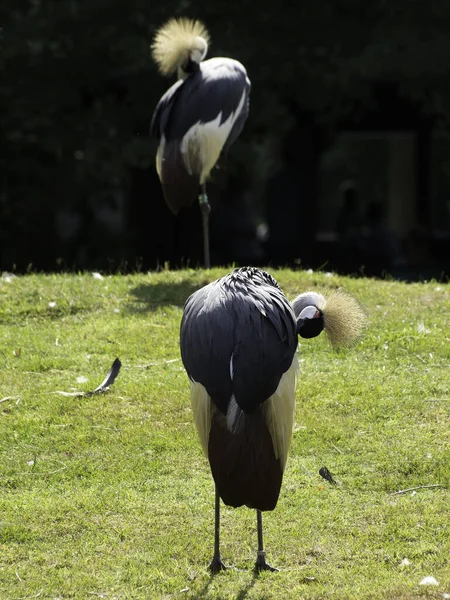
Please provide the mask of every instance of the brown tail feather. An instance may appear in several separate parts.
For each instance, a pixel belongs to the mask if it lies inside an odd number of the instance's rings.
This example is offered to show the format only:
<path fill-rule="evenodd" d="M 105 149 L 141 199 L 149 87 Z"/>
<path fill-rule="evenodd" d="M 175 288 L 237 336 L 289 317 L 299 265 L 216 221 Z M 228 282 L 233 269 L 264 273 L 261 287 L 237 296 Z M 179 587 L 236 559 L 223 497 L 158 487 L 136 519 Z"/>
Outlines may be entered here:
<path fill-rule="evenodd" d="M 199 175 L 191 175 L 187 172 L 177 142 L 170 142 L 165 145 L 160 166 L 160 177 L 165 200 L 169 208 L 175 215 L 182 209 L 190 206 L 197 200 L 199 192 Z"/>
<path fill-rule="evenodd" d="M 243 415 L 245 422 L 238 432 L 233 434 L 227 429 L 226 420 L 222 414 L 217 411 L 213 414 L 209 439 L 208 454 L 211 470 L 221 498 L 225 504 L 235 507 L 244 505 L 263 511 L 273 510 L 276 506 L 280 491 L 283 474 L 283 470 L 279 459 L 275 457 L 272 439 L 261 410 L 251 415 Z"/>

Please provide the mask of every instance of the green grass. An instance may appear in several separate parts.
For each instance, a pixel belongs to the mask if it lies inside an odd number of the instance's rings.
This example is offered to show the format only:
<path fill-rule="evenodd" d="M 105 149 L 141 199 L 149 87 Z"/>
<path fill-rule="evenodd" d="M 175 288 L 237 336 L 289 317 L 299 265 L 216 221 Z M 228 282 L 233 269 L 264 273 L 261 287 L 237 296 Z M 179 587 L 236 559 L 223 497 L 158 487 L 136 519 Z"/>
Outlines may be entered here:
<path fill-rule="evenodd" d="M 404 284 L 286 271 L 272 271 L 289 298 L 306 289 L 326 290 L 341 285 L 361 301 L 370 319 L 364 338 L 351 351 L 333 352 L 324 336 L 300 342 L 301 373 L 297 390 L 296 426 L 279 503 L 275 511 L 264 515 L 267 558 L 281 572 L 253 577 L 256 543 L 254 510 L 223 508 L 222 551 L 224 562 L 234 567 L 212 579 L 207 570 L 213 543 L 213 483 L 192 423 L 187 377 L 179 359 L 178 335 L 183 302 L 191 292 L 226 271 L 216 270 L 114 276 L 98 280 L 90 274 L 55 276 L 31 275 L 0 281 L 0 599 L 157 599 L 161 598 L 260 599 L 374 599 L 445 598 L 450 593 L 449 402 L 450 372 L 450 287 L 439 283 Z M 84 398 L 57 393 L 93 389 L 101 382 L 116 356 L 124 363 L 118 379 L 107 393 Z M 339 483 L 333 487 L 317 474 L 326 465 Z M 424 576 L 435 576 L 438 586 L 419 585 Z M 420 488 L 397 496 L 392 494 L 408 488 Z"/>

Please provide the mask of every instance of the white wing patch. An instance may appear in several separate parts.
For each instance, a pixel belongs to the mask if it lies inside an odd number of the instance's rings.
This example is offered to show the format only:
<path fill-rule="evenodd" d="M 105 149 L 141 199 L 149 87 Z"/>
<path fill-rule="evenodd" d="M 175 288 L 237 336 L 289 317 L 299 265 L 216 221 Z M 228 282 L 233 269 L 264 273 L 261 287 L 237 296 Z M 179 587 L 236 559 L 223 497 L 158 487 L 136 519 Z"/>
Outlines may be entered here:
<path fill-rule="evenodd" d="M 244 91 L 236 110 L 230 114 L 227 120 L 221 124 L 222 110 L 214 120 L 204 123 L 198 122 L 191 127 L 183 137 L 180 148 L 181 152 L 187 171 L 191 175 L 198 175 L 200 179 L 200 184 L 203 184 L 219 158 L 220 154 L 238 116 L 243 108 L 246 96 Z"/>
<path fill-rule="evenodd" d="M 267 424 L 273 441 L 275 456 L 280 459 L 283 471 L 286 464 L 287 456 L 292 435 L 295 407 L 295 390 L 299 368 L 299 364 L 297 354 L 295 354 L 290 367 L 283 375 L 277 389 L 273 395 L 264 403 L 264 407 Z"/>
<path fill-rule="evenodd" d="M 208 456 L 208 446 L 212 415 L 212 401 L 203 385 L 192 380 L 190 385 L 191 395 L 191 402 L 194 422 L 198 433 L 203 450 L 206 456 Z"/>
<path fill-rule="evenodd" d="M 244 418 L 244 414 L 242 410 L 237 403 L 235 399 L 234 395 L 232 395 L 228 406 L 227 413 L 227 428 L 232 434 L 236 434 L 240 429 L 239 425 L 242 423 L 241 419 Z"/>
<path fill-rule="evenodd" d="M 161 135 L 161 136 L 159 145 L 157 150 L 156 159 L 156 167 L 158 175 L 160 179 L 161 182 L 162 180 L 162 164 L 164 151 L 166 142 L 164 134 Z"/>

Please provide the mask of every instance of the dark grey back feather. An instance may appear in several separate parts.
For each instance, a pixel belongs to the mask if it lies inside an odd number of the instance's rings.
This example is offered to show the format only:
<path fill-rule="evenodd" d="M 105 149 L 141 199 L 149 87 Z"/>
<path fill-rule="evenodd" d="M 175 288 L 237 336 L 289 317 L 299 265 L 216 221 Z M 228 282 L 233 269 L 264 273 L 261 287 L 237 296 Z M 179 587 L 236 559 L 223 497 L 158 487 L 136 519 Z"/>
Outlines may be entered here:
<path fill-rule="evenodd" d="M 226 59 L 226 70 L 216 58 L 201 64 L 199 70 L 189 75 L 186 79 L 176 82 L 163 96 L 157 106 L 152 120 L 151 133 L 159 138 L 164 133 L 167 140 L 181 140 L 188 130 L 195 124 L 213 121 L 221 114 L 219 125 L 227 120 L 232 113 L 236 111 L 244 92 L 246 95 L 243 110 L 240 116 L 239 124 L 233 128 L 233 142 L 240 132 L 248 115 L 250 83 L 244 71 L 233 61 Z M 216 70 L 221 76 L 213 76 Z"/>
<path fill-rule="evenodd" d="M 230 147 L 239 136 L 244 126 L 249 114 L 249 96 L 247 92 L 247 96 L 245 101 L 243 109 L 238 116 L 224 145 L 222 152 L 222 156 L 226 154 Z"/>
<path fill-rule="evenodd" d="M 272 276 L 262 270 L 247 267 L 234 271 L 230 274 L 202 288 L 189 297 L 185 305 L 180 334 L 181 356 L 189 377 L 203 385 L 219 410 L 225 414 L 232 394 L 241 409 L 250 415 L 274 393 L 282 376 L 290 366 L 297 347 L 296 320 L 290 304 Z M 233 372 L 231 377 L 230 362 L 233 358 Z"/>
<path fill-rule="evenodd" d="M 154 111 L 150 127 L 150 136 L 160 139 L 167 126 L 173 103 L 176 97 L 176 92 L 184 82 L 183 80 L 179 80 L 167 90 L 158 103 Z"/>

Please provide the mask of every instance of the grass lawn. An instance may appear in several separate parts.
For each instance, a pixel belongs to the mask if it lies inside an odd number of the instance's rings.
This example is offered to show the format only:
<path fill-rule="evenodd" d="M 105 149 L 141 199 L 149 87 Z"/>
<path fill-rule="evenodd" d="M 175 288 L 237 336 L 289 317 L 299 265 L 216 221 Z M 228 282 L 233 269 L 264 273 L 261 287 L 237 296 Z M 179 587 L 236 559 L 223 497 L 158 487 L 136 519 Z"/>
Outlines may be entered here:
<path fill-rule="evenodd" d="M 364 338 L 351 350 L 333 352 L 325 336 L 300 342 L 301 372 L 297 389 L 296 424 L 280 499 L 275 511 L 264 514 L 265 540 L 268 561 L 281 571 L 254 576 L 252 570 L 256 554 L 255 512 L 245 508 L 222 510 L 222 556 L 230 569 L 212 578 L 206 568 L 212 556 L 214 488 L 207 461 L 202 454 L 192 422 L 188 381 L 179 357 L 179 326 L 184 301 L 195 289 L 227 272 L 219 269 L 96 278 L 90 273 L 77 275 L 2 277 L 0 286 L 0 600 L 31 599 L 220 599 L 369 599 L 450 598 L 450 429 L 449 425 L 450 351 L 450 286 L 434 282 L 415 284 L 347 278 L 317 273 L 271 271 L 289 298 L 308 289 L 322 291 L 341 286 L 360 300 L 370 319 Z M 108 393 L 79 397 L 67 393 L 92 390 L 102 381 L 116 356 L 123 362 L 121 372 Z M 338 483 L 334 486 L 319 476 L 319 469 L 326 465 Z M 420 585 L 426 576 L 435 578 L 437 585 Z"/>

